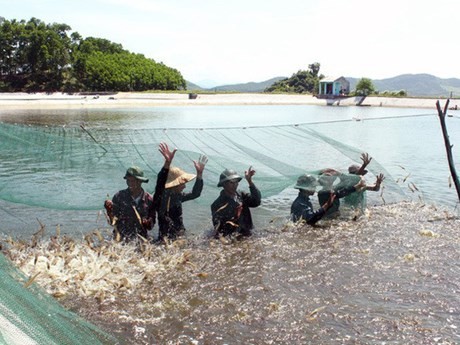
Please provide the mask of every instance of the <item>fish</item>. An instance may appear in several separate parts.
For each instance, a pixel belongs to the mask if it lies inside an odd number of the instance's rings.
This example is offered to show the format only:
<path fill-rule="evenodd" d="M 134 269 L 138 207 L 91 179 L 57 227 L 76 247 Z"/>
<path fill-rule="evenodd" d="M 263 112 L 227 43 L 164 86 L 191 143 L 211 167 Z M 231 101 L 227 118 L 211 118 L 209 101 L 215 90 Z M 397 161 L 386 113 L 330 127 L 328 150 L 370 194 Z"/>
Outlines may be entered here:
<path fill-rule="evenodd" d="M 403 183 L 410 177 L 411 173 L 409 173 L 405 178 L 404 176 Z"/>
<path fill-rule="evenodd" d="M 315 309 L 307 315 L 307 319 L 310 320 L 310 321 L 315 319 L 318 313 L 326 308 L 326 306 L 321 306 L 323 307 L 319 307 Z"/>
<path fill-rule="evenodd" d="M 229 204 L 227 203 L 225 204 L 216 210 L 216 214 L 217 213 L 226 208 Z"/>
<path fill-rule="evenodd" d="M 28 288 L 41 273 L 42 272 L 39 272 L 35 274 L 35 275 L 28 279 L 28 280 L 24 285 L 25 288 Z"/>

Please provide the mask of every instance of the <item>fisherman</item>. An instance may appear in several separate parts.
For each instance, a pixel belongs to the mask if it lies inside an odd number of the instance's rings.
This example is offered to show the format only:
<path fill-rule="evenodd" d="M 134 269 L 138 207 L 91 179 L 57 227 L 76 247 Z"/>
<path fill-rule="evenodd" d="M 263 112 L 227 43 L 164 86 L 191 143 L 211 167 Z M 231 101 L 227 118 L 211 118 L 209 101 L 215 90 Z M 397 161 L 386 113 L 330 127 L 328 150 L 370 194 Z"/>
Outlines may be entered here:
<path fill-rule="evenodd" d="M 159 236 L 157 240 L 162 241 L 165 239 L 173 240 L 185 233 L 185 229 L 183 221 L 182 203 L 191 200 L 198 198 L 201 194 L 203 187 L 203 180 L 202 176 L 204 168 L 208 160 L 205 155 L 201 155 L 198 161 L 193 161 L 196 171 L 196 175 L 185 172 L 177 167 L 171 167 L 169 171 L 160 207 L 158 211 Z M 195 182 L 191 192 L 184 192 L 186 183 L 196 178 Z"/>
<path fill-rule="evenodd" d="M 367 174 L 368 170 L 365 169 L 372 159 L 373 158 L 368 155 L 368 153 L 362 153 L 361 155 L 361 159 L 363 162 L 361 166 L 354 164 L 349 166 L 348 170 L 349 174 L 363 176 Z M 380 189 L 381 184 L 385 178 L 383 174 L 381 172 L 377 177 L 376 182 L 375 184 L 371 186 L 367 186 L 364 190 L 371 191 L 379 191 Z"/>
<path fill-rule="evenodd" d="M 344 175 L 333 169 L 327 169 L 322 171 L 319 177 L 318 181 L 322 188 L 318 193 L 318 200 L 320 204 L 322 204 L 327 201 L 331 192 L 335 193 L 335 199 L 332 205 L 328 209 L 325 216 L 332 218 L 340 216 L 339 208 L 340 206 L 340 199 L 345 197 L 355 192 L 358 192 L 366 188 L 364 179 L 357 176 L 353 179 L 348 177 L 344 178 Z"/>
<path fill-rule="evenodd" d="M 379 191 L 382 183 L 385 178 L 383 174 L 381 173 L 377 175 L 375 184 L 367 186 L 360 191 L 361 192 L 352 193 L 344 198 L 345 203 L 349 205 L 354 208 L 358 208 L 360 205 L 363 209 L 365 202 L 365 191 Z M 372 159 L 368 153 L 362 153 L 361 156 L 362 163 L 361 166 L 354 164 L 350 165 L 348 169 L 349 174 L 353 175 L 364 176 L 369 172 L 365 169 L 370 163 Z"/>
<path fill-rule="evenodd" d="M 142 183 L 146 183 L 150 180 L 144 174 L 141 168 L 134 166 L 128 168 L 124 177 L 128 188 L 120 191 L 115 194 L 112 200 L 106 200 L 104 206 L 106 209 L 110 224 L 114 226 L 114 238 L 118 240 L 129 241 L 141 237 L 147 240 L 148 236 L 148 231 L 152 229 L 155 222 L 155 212 L 158 207 L 161 200 L 161 196 L 164 190 L 169 168 L 172 161 L 177 150 L 170 151 L 166 143 L 160 143 L 159 150 L 165 159 L 163 167 L 158 174 L 154 195 L 153 196 L 142 188 Z"/>
<path fill-rule="evenodd" d="M 250 209 L 257 207 L 261 204 L 261 193 L 252 181 L 255 171 L 250 167 L 245 173 L 245 178 L 249 185 L 250 193 L 243 192 L 237 190 L 239 182 L 243 179 L 234 170 L 226 169 L 221 173 L 217 186 L 223 188 L 218 198 L 211 204 L 212 219 L 216 237 L 223 236 L 233 235 L 250 236 L 253 228 L 253 224 Z"/>
<path fill-rule="evenodd" d="M 314 195 L 316 191 L 316 188 L 319 184 L 314 176 L 307 174 L 305 174 L 298 177 L 297 182 L 294 188 L 299 189 L 299 192 L 297 197 L 291 205 L 291 220 L 294 222 L 304 222 L 310 225 L 313 225 L 319 221 L 326 213 L 333 203 L 336 197 L 334 193 L 329 193 L 329 196 L 327 200 L 318 210 L 314 211 L 310 196 Z"/>
<path fill-rule="evenodd" d="M 366 175 L 368 171 L 366 169 L 367 165 L 368 166 L 372 159 L 372 157 L 370 157 L 368 153 L 362 153 L 360 159 L 361 157 L 362 162 L 361 166 L 354 164 L 350 165 L 348 169 L 349 174 L 359 175 L 362 176 Z"/>

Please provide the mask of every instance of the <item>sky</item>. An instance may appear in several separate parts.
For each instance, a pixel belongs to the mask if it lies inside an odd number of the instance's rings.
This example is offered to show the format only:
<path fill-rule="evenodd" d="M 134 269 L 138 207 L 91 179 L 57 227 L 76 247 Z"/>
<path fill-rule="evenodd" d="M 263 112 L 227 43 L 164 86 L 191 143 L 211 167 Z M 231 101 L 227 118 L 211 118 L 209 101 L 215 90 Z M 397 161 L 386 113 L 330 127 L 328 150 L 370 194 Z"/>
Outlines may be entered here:
<path fill-rule="evenodd" d="M 107 39 L 134 53 L 139 53 L 180 71 L 185 79 L 203 87 L 262 81 L 281 76 L 288 77 L 316 62 L 320 63 L 320 73 L 326 76 L 383 79 L 405 74 L 427 73 L 442 78 L 460 78 L 459 39 L 460 0 L 390 0 L 382 1 L 360 0 L 131 0 L 0 0 L 0 15 L 8 20 L 28 20 L 33 17 L 48 23 L 64 23 L 84 37 L 95 37 Z"/>

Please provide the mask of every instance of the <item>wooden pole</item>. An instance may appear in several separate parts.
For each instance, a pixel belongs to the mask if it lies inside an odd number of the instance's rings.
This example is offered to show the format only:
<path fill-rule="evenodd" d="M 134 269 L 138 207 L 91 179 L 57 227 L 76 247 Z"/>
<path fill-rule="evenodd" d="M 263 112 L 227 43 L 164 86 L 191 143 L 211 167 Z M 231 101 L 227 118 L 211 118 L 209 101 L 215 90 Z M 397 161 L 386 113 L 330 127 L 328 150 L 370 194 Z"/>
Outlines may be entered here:
<path fill-rule="evenodd" d="M 448 135 L 445 121 L 446 115 L 448 109 L 449 100 L 448 98 L 443 111 L 439 101 L 439 99 L 436 104 L 441 125 L 443 135 L 446 149 L 447 156 L 450 170 L 453 181 L 456 188 L 459 201 L 460 201 L 460 183 L 456 171 L 453 159 L 452 150 L 453 145 L 450 144 L 449 136 Z"/>

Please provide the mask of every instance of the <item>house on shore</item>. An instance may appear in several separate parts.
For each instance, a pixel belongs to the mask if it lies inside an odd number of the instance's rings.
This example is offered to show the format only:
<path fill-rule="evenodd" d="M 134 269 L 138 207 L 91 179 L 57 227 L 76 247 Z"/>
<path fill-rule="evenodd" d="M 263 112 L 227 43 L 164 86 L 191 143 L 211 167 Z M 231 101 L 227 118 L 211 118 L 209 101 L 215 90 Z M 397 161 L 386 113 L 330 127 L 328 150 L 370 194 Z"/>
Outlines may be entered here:
<path fill-rule="evenodd" d="M 321 79 L 319 83 L 319 87 L 318 98 L 331 98 L 348 96 L 350 89 L 350 82 L 346 78 L 342 77 L 326 77 Z"/>

